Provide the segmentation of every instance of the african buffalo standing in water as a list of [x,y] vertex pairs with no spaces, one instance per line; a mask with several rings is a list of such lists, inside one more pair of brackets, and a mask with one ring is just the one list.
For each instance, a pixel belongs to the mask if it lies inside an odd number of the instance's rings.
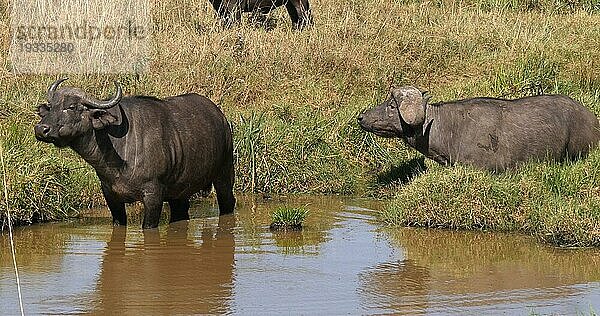
[[188,94],[161,99],[141,96],[123,97],[121,87],[115,82],[117,93],[110,101],[98,101],[77,88],[57,88],[65,79],[59,79],[51,85],[47,94],[48,103],[39,106],[38,110],[41,120],[35,127],[35,135],[38,140],[54,144],[58,147],[70,147],[94,168],[100,180],[103,193],[115,225],[126,225],[125,203],[142,201],[144,206],[143,228],[156,228],[158,224],[164,200],[168,202],[171,210],[171,222],[188,219],[189,199],[194,193],[210,190],[212,184],[215,188],[221,215],[233,212],[235,200],[232,190],[234,179],[232,134],[229,124],[221,110],[207,98],[196,94]]
[[210,0],[213,7],[227,27],[239,21],[243,12],[254,12],[264,14],[266,14],[277,7],[285,5],[293,25],[297,29],[301,29],[312,24],[312,16],[308,0]]
[[383,137],[401,137],[406,143],[426,156],[443,165],[451,165],[458,162],[493,171],[502,171],[530,160],[554,160],[575,159],[586,154],[597,145],[600,139],[600,127],[596,116],[575,100],[563,95],[546,95],[534,96],[513,100],[490,98],[477,98],[433,104],[427,104],[428,97],[414,87],[404,87],[391,90],[391,97],[380,105],[358,116],[359,125],[365,130]]

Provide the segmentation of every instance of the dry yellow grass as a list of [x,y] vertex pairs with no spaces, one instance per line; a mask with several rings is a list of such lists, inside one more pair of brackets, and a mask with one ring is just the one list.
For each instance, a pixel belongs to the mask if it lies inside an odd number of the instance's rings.
[[58,3],[54,1],[36,1],[14,0],[10,4],[10,58],[12,71],[17,74],[110,73],[130,72],[145,69],[150,48],[150,2],[146,0],[113,0],[109,2],[97,0],[68,0]]

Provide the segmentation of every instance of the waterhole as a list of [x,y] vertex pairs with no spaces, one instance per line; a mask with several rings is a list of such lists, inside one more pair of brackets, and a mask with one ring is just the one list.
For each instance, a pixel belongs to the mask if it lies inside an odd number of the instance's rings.
[[[160,225],[159,230],[141,231],[139,219],[134,218],[128,227],[111,227],[108,210],[88,211],[81,220],[16,228],[15,235],[24,305],[26,314],[199,314],[470,314],[588,314],[600,311],[600,250],[559,249],[544,245],[529,237],[510,234],[393,228],[385,228],[375,221],[376,213],[384,206],[380,201],[334,197],[299,197],[268,200],[240,196],[235,215],[216,217],[217,210],[212,198],[196,202],[191,212],[192,220]],[[19,314],[18,295],[7,233],[0,237],[0,315]],[[303,231],[273,232],[269,230],[270,212],[279,207],[305,207],[309,212]]]

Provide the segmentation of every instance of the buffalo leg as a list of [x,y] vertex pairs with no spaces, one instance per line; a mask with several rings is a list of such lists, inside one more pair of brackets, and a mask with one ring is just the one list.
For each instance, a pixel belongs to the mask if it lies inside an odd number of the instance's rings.
[[234,211],[235,203],[235,198],[233,193],[234,175],[234,171],[233,166],[228,171],[223,173],[214,183],[215,190],[216,192],[220,215],[232,213]]
[[288,1],[286,4],[286,8],[290,17],[291,20],[294,27],[297,28],[298,23],[299,19],[299,13],[293,3],[295,1]]
[[127,225],[127,219],[126,214],[125,203],[116,198],[114,194],[109,190],[106,187],[102,186],[102,191],[108,207],[111,213],[113,221],[113,225],[117,226],[120,225]]
[[189,200],[185,199],[181,199],[177,200],[168,200],[169,205],[170,209],[170,223],[182,220],[189,220],[189,215],[188,211],[190,207],[190,205]]
[[291,0],[286,3],[286,8],[291,20],[294,27],[295,28],[300,30],[307,26],[312,25],[312,18],[308,0]]
[[154,228],[158,227],[161,212],[163,203],[162,193],[154,191],[150,191],[148,192],[144,192],[143,198],[144,210],[144,217],[142,226],[144,229],[149,228]]

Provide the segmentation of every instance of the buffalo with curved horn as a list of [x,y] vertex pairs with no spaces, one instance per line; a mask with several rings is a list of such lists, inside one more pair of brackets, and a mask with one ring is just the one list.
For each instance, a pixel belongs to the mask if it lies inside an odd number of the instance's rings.
[[162,206],[165,201],[169,203],[171,213],[170,222],[189,218],[189,197],[196,193],[209,190],[214,185],[221,214],[233,212],[235,201],[233,193],[234,175],[232,134],[229,124],[221,110],[207,98],[193,93],[160,99],[142,96],[123,97],[121,86],[115,81],[116,92],[114,97],[106,101],[101,101],[89,96],[81,89],[69,87],[58,88],[67,79],[59,79],[50,86],[47,93],[48,103],[38,106],[38,113],[42,120],[34,128],[36,138],[41,141],[54,144],[58,147],[70,147],[95,169],[101,183],[102,191],[113,218],[114,225],[127,225],[125,204],[141,200],[144,205],[143,228],[153,228],[158,226]]

